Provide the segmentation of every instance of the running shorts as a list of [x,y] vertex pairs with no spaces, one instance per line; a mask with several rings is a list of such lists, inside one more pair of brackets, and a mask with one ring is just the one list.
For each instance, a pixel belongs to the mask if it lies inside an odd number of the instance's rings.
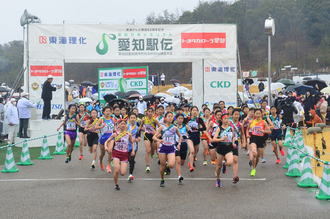
[[144,133],[144,140],[149,141],[152,143],[154,142],[153,138],[153,134],[151,133]]
[[175,153],[176,149],[175,145],[167,146],[166,146],[162,144],[159,146],[159,148],[158,153],[161,154],[166,154],[166,155]]
[[122,152],[117,150],[113,150],[112,155],[112,159],[119,159],[120,162],[128,162],[129,156],[128,152]]
[[238,148],[239,143],[238,139],[236,142],[235,140],[236,147],[232,149],[233,154],[234,156],[238,156],[238,150],[239,146]]
[[233,147],[233,145],[231,144],[219,144],[217,148],[217,153],[220,155],[224,156],[228,153],[232,153]]
[[189,136],[189,138],[193,143],[194,146],[197,145],[201,144],[200,143],[200,136],[199,132],[192,132]]
[[88,132],[87,135],[88,146],[91,147],[96,144],[97,146],[99,139],[98,133],[92,132]]
[[176,150],[175,152],[175,156],[180,156],[181,160],[186,160],[187,152],[187,144],[186,142],[182,142],[180,146],[180,151]]
[[109,138],[111,137],[112,133],[106,133],[100,137],[99,142],[101,145],[104,145],[105,143],[108,139]]
[[86,128],[84,127],[79,127],[79,133],[87,134],[87,131],[83,130]]
[[68,135],[71,140],[76,140],[77,134],[77,132],[75,131],[71,131],[65,130],[65,135]]
[[281,129],[274,129],[270,135],[271,141],[274,141],[279,140],[279,141],[283,140],[283,136],[282,131]]
[[257,148],[264,148],[265,139],[264,136],[258,136],[252,135],[250,139],[250,144],[253,143],[255,143],[257,146]]

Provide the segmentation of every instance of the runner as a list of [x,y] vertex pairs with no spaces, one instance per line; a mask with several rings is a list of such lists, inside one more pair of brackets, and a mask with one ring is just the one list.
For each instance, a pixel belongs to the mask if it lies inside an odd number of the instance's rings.
[[[111,113],[111,109],[108,105],[102,109],[102,111],[103,117],[100,118],[96,124],[94,128],[95,129],[101,129],[100,134],[100,140],[99,138],[100,148],[101,152],[99,158],[99,159],[100,168],[103,172],[105,169],[103,165],[103,158],[105,155],[105,143],[111,136],[116,130],[116,125],[112,117],[110,117]],[[111,173],[111,168],[109,163],[111,159],[111,152],[108,152],[108,161],[107,172]],[[110,160],[109,158],[110,155]]]
[[[209,154],[209,139],[206,134],[206,131],[203,131],[201,136],[203,148],[203,155],[204,159],[203,166],[207,166],[207,154]],[[211,112],[209,108],[205,108],[204,106],[203,113],[204,117],[203,118],[204,123],[206,127],[211,117]]]
[[224,101],[219,101],[219,106],[221,110],[223,115],[226,114],[225,103]]
[[245,138],[244,129],[241,123],[239,122],[240,112],[238,109],[234,109],[233,114],[232,121],[231,119],[230,124],[234,132],[234,136],[235,144],[236,145],[233,149],[233,175],[234,175],[233,179],[233,183],[237,183],[239,181],[239,177],[237,176],[238,172],[238,153],[239,143],[238,139],[241,139],[241,144],[245,146]]
[[[191,109],[191,116],[187,118],[187,124],[189,128],[188,132],[189,134],[189,139],[187,139],[187,143],[190,151],[189,160],[188,166],[190,167],[190,172],[194,172],[194,160],[197,160],[196,156],[199,150],[200,138],[200,131],[205,131],[206,129],[205,125],[202,119],[203,118],[197,117],[198,113],[198,108],[194,105]],[[201,129],[200,125],[201,126],[203,127]]]
[[217,164],[216,155],[216,149],[218,145],[218,143],[213,141],[213,139],[217,129],[221,126],[222,122],[221,123],[222,112],[219,107],[219,110],[215,112],[214,117],[215,115],[215,118],[209,121],[207,129],[205,134],[206,134],[209,140],[209,149],[211,161],[211,164],[215,165]]
[[251,128],[251,136],[248,129],[246,132],[247,138],[251,138],[250,141],[250,153],[253,155],[252,160],[252,165],[251,176],[255,176],[256,171],[256,167],[259,161],[259,158],[263,150],[265,141],[264,138],[264,134],[270,134],[271,132],[268,126],[267,122],[262,119],[262,113],[260,109],[255,109],[255,119],[249,122],[249,128]]
[[153,108],[148,108],[147,112],[147,116],[146,116],[141,120],[140,129],[141,131],[144,125],[145,134],[144,132],[144,140],[146,151],[145,159],[146,161],[146,171],[147,173],[150,172],[150,168],[149,163],[150,157],[152,157],[155,151],[156,145],[157,144],[153,141],[153,137],[155,133],[156,126],[160,127],[158,120],[153,117],[153,112],[154,112]]
[[105,145],[105,150],[107,150],[109,154],[112,152],[112,155],[114,167],[114,172],[113,177],[115,184],[115,188],[116,190],[120,190],[118,183],[119,172],[123,177],[126,173],[127,169],[127,163],[129,159],[129,153],[128,155],[129,147],[129,142],[130,144],[131,142],[132,146],[131,156],[135,156],[135,148],[134,141],[131,134],[126,131],[127,125],[125,120],[121,118],[118,122],[118,126],[119,128],[118,132],[114,132],[111,136],[111,137],[107,139],[104,145]]
[[[156,109],[156,118],[158,121],[160,125],[164,125],[164,117],[165,119],[164,111],[164,107],[163,105],[159,105]],[[156,142],[156,152],[158,158],[158,156],[158,152],[160,144],[159,142]],[[160,166],[160,160],[158,159],[158,163]],[[158,129],[159,127],[157,126],[156,128]]]
[[68,108],[69,114],[65,116],[65,119],[57,130],[58,131],[64,124],[65,126],[65,139],[67,142],[67,148],[66,153],[67,155],[65,163],[68,163],[70,160],[71,162],[71,156],[76,139],[77,135],[77,125],[79,128],[80,124],[78,117],[75,112],[76,112],[76,107],[74,104],[70,104]]
[[97,149],[99,138],[98,134],[99,130],[97,130],[96,131],[95,126],[98,120],[97,116],[98,112],[96,109],[92,109],[91,112],[91,118],[87,121],[85,129],[84,129],[87,133],[87,139],[90,153],[93,153],[93,161],[91,167],[92,170],[96,169],[95,168],[95,163],[97,155]]
[[[274,126],[271,120],[267,114],[266,116],[266,110],[263,108],[261,108],[262,115],[262,119],[266,121],[269,126],[270,129],[273,129],[274,127]],[[262,161],[262,163],[266,163],[266,161],[264,157],[265,151],[266,145],[267,147],[267,142],[269,138],[269,134],[265,134],[264,137],[265,139],[263,151],[261,155]]]
[[[252,134],[251,130],[252,131],[249,127],[249,123],[255,118],[254,113],[255,109],[254,108],[250,108],[252,109],[249,109],[249,113],[248,117],[246,117],[243,121],[244,132],[245,132],[246,134],[248,129],[250,134],[249,136],[253,135]],[[247,133],[245,136],[246,138],[245,143],[246,141],[246,146],[247,154],[249,157],[250,158],[249,165],[252,166],[252,163],[253,155],[249,153],[250,151],[250,138],[247,137]]]
[[131,141],[129,144],[129,176],[127,180],[130,182],[135,179],[134,178],[133,173],[135,165],[135,158],[138,148],[138,142],[140,141],[140,137],[139,124],[137,121],[137,117],[136,114],[132,113],[129,116],[128,132],[132,135],[135,147],[135,152],[133,157],[132,153],[133,147]]
[[190,116],[189,109],[189,105],[187,104],[186,103],[183,107],[183,112],[184,110],[183,115],[186,117],[184,118],[188,118]]
[[[164,183],[165,183],[164,177],[165,169],[168,168],[173,168],[175,164],[175,153],[176,149],[180,151],[180,149],[182,137],[177,127],[176,128],[173,124],[172,125],[174,116],[172,112],[167,112],[165,115],[165,123],[164,125],[159,127],[159,128],[153,137],[153,140],[157,142],[161,142],[161,144],[159,150],[159,157],[161,165],[160,170],[161,180],[160,187],[164,187]],[[176,140],[175,142],[176,133],[179,137],[178,144],[176,148]],[[162,137],[162,139],[157,138],[160,134]],[[168,165],[166,162],[168,159]],[[180,182],[180,177],[179,180]]]
[[[181,143],[180,150],[177,149],[175,152],[176,165],[176,169],[178,177],[179,182],[180,184],[183,180],[183,178],[181,174],[181,165],[182,167],[185,163],[186,158],[187,154],[187,150],[188,148],[186,140],[187,138],[187,125],[183,124],[184,119],[184,115],[182,114],[177,114],[177,123],[176,125],[182,137]],[[176,140],[178,143],[179,139],[179,137],[177,134],[176,136]]]
[[126,107],[122,107],[120,112],[121,114],[121,118],[125,120],[127,122],[129,118],[128,115],[128,111]]
[[278,142],[279,150],[282,156],[286,155],[283,149],[283,136],[282,129],[285,129],[286,127],[284,124],[281,128],[282,118],[281,120],[282,116],[278,114],[277,109],[275,106],[272,106],[271,109],[271,113],[270,118],[272,122],[274,125],[274,127],[270,135],[271,140],[273,148],[273,152],[275,153],[277,159],[276,164],[278,164],[282,161],[281,160],[278,155],[276,139]]
[[83,158],[83,145],[86,146],[87,146],[87,132],[84,130],[88,119],[89,119],[90,116],[89,115],[86,111],[86,106],[82,104],[79,107],[79,111],[80,111],[78,115],[77,115],[80,122],[79,133],[79,144],[80,142],[79,148],[81,156],[80,155],[79,160],[82,160]]
[[226,114],[230,117],[228,118],[232,119],[232,116],[234,108],[233,106],[229,106],[227,109]]
[[222,118],[222,124],[216,131],[213,138],[213,142],[219,143],[217,149],[217,163],[216,170],[217,178],[216,185],[217,187],[221,187],[220,174],[221,166],[222,168],[222,172],[225,174],[227,170],[227,166],[229,166],[230,167],[233,163],[233,147],[236,147],[234,140],[234,137],[233,128],[230,126],[229,117],[228,115],[223,115]]

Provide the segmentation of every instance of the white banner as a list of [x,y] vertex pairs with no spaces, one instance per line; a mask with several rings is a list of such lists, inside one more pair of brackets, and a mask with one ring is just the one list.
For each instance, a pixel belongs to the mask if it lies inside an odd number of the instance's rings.
[[249,77],[249,73],[251,72],[247,71],[245,72],[243,72],[243,77]]
[[53,78],[52,86],[56,87],[61,85],[61,88],[56,90],[53,94],[51,105],[51,114],[57,114],[61,109],[65,109],[64,90],[65,89],[64,84],[64,68],[63,61],[30,61],[29,76],[29,89],[26,91],[29,92],[29,97],[31,102],[35,103],[39,102],[40,103],[37,108],[37,119],[41,119],[44,104],[41,98],[42,88],[43,90],[43,85],[46,80],[48,75],[52,75],[54,79]]
[[183,62],[207,58],[214,59],[236,59],[236,54],[237,38],[236,25],[220,24],[171,25],[120,25],[120,26],[101,24],[93,25],[79,24],[29,24],[29,57],[32,59],[65,59],[65,62],[118,62],[122,61],[126,62],[133,61],[164,62],[168,61]]
[[221,100],[225,101],[226,106],[237,106],[237,78],[236,63],[236,59],[231,60],[204,60],[204,102],[210,105],[217,103]]

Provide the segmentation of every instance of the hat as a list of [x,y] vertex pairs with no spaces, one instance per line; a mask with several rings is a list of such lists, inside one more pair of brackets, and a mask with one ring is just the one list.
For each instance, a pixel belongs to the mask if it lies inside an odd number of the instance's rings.
[[53,79],[53,76],[52,75],[48,75],[47,78],[48,79]]
[[139,96],[139,100],[143,100],[143,96]]
[[11,102],[16,101],[16,99],[15,98],[11,98],[10,101]]
[[161,97],[160,100],[165,100],[164,97]]
[[29,95],[29,93],[23,92],[21,94],[22,97]]

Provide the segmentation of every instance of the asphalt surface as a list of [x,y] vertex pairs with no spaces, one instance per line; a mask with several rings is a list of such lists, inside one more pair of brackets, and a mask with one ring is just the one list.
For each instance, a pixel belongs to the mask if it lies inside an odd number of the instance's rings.
[[260,163],[257,168],[256,177],[250,177],[250,169],[248,165],[248,157],[244,150],[239,150],[239,174],[240,180],[235,186],[232,182],[232,168],[228,168],[227,174],[222,175],[222,188],[216,187],[215,166],[208,161],[208,166],[202,166],[202,150],[198,155],[195,171],[191,174],[186,164],[182,169],[182,174],[185,179],[182,185],[178,183],[175,169],[172,169],[171,175],[166,177],[164,189],[159,186],[160,180],[159,167],[155,156],[151,161],[151,173],[145,173],[145,151],[143,143],[140,143],[137,155],[134,174],[135,180],[131,183],[127,182],[128,173],[124,176],[120,176],[120,191],[115,190],[112,175],[100,170],[98,163],[94,172],[90,168],[92,157],[85,146],[84,151],[84,160],[78,160],[79,154],[78,149],[73,152],[72,160],[69,164],[65,164],[65,155],[54,155],[52,160],[34,160],[35,164],[31,166],[15,166],[20,169],[18,173],[0,173],[0,218],[140,218],[294,218],[329,218],[329,202],[317,200],[312,192],[298,187],[294,179],[285,176],[286,171],[283,167],[286,157],[282,157],[282,164],[275,165],[276,159],[272,152],[270,144],[266,149],[266,163]]

